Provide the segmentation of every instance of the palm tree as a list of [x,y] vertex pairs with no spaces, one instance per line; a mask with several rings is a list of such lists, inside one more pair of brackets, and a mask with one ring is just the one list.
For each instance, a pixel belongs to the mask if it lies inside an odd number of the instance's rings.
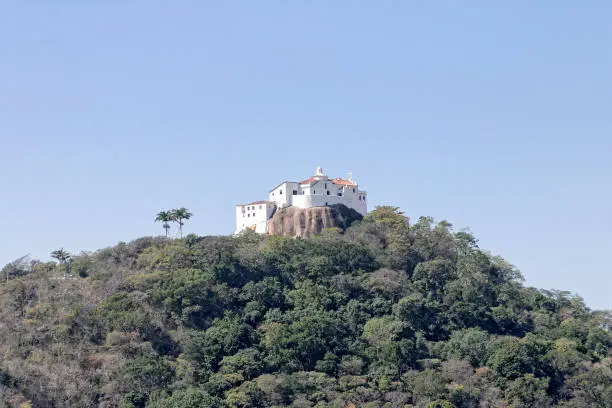
[[182,228],[184,224],[184,220],[189,220],[193,214],[186,208],[182,207],[178,209],[174,209],[170,211],[171,220],[177,222],[179,225],[180,236],[182,239]]
[[57,259],[60,265],[64,265],[65,267],[65,274],[69,274],[69,263],[72,258],[72,255],[68,252],[66,251],[62,248],[61,248],[50,253],[51,257]]
[[158,222],[162,222],[162,225],[165,230],[165,233],[167,239],[170,227],[170,226],[169,222],[174,220],[173,219],[171,213],[171,211],[160,211],[156,216],[155,221]]

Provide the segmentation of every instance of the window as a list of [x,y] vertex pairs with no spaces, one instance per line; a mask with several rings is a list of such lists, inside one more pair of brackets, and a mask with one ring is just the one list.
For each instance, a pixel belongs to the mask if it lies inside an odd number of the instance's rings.
[[326,191],[327,189],[327,184],[326,183],[324,184]]
[[262,205],[259,205],[259,209],[262,209]]
[[313,194],[316,194],[316,192],[317,191],[313,190]]
[[297,190],[293,190],[293,195],[297,195]]
[[353,193],[355,193],[355,188],[353,188]]
[[248,216],[246,217],[250,217],[250,213],[246,215]]
[[330,195],[330,191],[328,189],[326,193],[328,194],[326,195]]
[[282,190],[280,190],[279,194],[283,195],[282,194]]
[[342,196],[342,193],[340,192],[337,193],[338,196]]
[[253,213],[253,217],[255,217],[255,213]]
[[325,202],[325,206],[328,206],[328,202]]

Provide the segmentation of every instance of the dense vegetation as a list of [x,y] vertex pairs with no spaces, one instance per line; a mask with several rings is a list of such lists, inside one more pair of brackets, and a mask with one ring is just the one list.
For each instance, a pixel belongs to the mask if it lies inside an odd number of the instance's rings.
[[62,407],[419,407],[612,407],[611,315],[587,309],[581,299],[561,291],[544,291],[522,286],[520,273],[507,262],[480,249],[470,233],[453,231],[451,224],[424,217],[412,224],[395,208],[380,207],[345,231],[325,230],[321,237],[302,239],[259,236],[249,232],[238,237],[143,238],[92,253],[73,256],[68,276],[62,264],[17,260],[1,270],[5,281],[0,288],[0,401],[7,406]]

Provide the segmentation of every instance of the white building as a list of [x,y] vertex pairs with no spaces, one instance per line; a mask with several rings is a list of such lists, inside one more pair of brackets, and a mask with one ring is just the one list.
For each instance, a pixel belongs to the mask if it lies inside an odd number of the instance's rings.
[[268,219],[273,215],[276,208],[281,208],[292,206],[303,208],[326,206],[337,204],[342,204],[357,211],[362,215],[367,214],[367,193],[359,188],[357,183],[350,177],[346,179],[336,178],[330,180],[319,166],[314,175],[300,182],[294,182],[286,181],[280,184],[270,191],[268,201],[258,201],[247,204],[236,205],[236,234],[248,228],[260,233],[267,233]]
[[236,206],[236,234],[246,229],[251,229],[258,233],[267,233],[268,224],[267,226],[268,219],[274,214],[276,206],[275,202],[263,201],[257,201],[252,203],[239,205]]

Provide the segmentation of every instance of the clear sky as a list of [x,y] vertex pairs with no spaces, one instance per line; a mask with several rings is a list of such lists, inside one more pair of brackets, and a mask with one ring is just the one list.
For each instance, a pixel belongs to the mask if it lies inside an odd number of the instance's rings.
[[0,265],[27,253],[46,260],[51,249],[92,250],[164,231],[152,218],[161,209],[185,206],[195,212],[185,231],[201,234],[229,234],[234,229],[234,204],[263,198],[280,181],[307,178],[320,164],[330,176],[346,176],[348,170],[369,194],[371,205],[399,205],[412,219],[425,214],[469,230],[480,239],[480,246],[503,256],[521,270],[530,286],[571,290],[584,297],[592,308],[612,308],[611,250],[612,139],[612,3],[608,1],[543,0],[539,1],[311,0],[209,1],[132,1],[0,0]]

